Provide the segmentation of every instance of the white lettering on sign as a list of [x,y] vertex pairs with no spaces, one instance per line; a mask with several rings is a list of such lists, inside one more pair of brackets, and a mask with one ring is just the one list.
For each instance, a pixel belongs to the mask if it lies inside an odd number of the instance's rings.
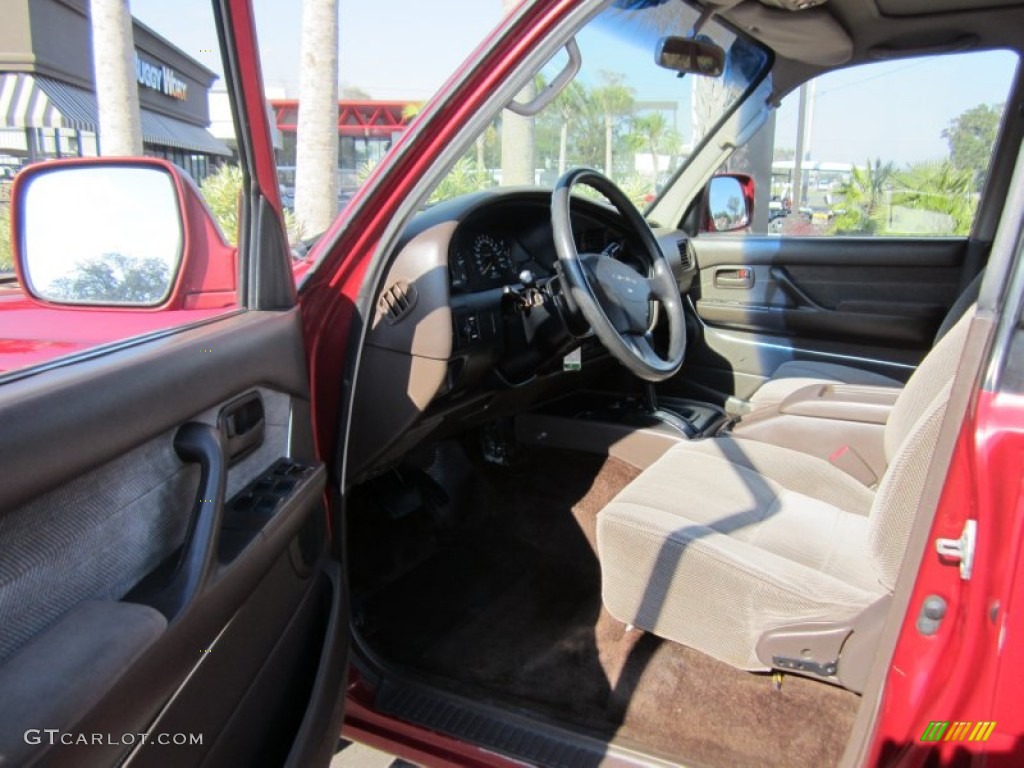
[[142,59],[136,52],[135,57],[136,80],[141,86],[161,92],[170,97],[183,101],[187,99],[187,84],[177,76],[172,68],[165,66],[159,66]]

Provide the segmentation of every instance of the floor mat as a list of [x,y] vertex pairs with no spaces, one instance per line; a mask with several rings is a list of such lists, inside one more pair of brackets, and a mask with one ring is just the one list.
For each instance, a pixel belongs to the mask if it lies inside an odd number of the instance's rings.
[[431,525],[414,527],[419,556],[398,578],[367,581],[386,584],[360,599],[366,639],[384,658],[445,679],[456,690],[478,698],[532,710],[608,739],[613,736],[669,758],[705,765],[822,766],[838,762],[860,699],[849,692],[800,677],[787,677],[779,691],[774,690],[769,677],[736,670],[690,649],[626,628],[605,612],[600,604],[600,574],[595,547],[596,513],[638,473],[621,461],[546,449],[513,468],[476,466],[472,509],[434,516],[445,521],[437,535],[424,533]]

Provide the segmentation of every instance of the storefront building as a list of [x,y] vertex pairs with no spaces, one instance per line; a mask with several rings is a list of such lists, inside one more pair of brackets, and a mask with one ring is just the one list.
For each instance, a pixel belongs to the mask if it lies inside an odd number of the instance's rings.
[[[343,193],[351,191],[359,185],[361,172],[367,171],[383,157],[399,134],[405,129],[409,120],[410,102],[401,101],[351,100],[341,99],[338,104],[339,168],[340,187]],[[281,148],[278,159],[282,185],[286,188],[294,185],[294,180],[288,178],[289,170],[293,171],[295,162],[295,146],[299,104],[296,99],[269,99],[276,126],[281,135]]]
[[[0,29],[0,176],[10,175],[25,163],[49,158],[98,155],[100,150],[89,18],[87,14],[88,0],[3,0],[4,16]],[[133,21],[135,65],[145,155],[171,159],[199,181],[212,171],[221,160],[231,158],[231,150],[207,130],[210,123],[208,92],[217,75],[138,21]]]

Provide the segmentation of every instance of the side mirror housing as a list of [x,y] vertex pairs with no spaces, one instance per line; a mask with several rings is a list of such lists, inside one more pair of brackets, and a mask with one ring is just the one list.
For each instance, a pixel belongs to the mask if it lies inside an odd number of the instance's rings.
[[46,162],[26,167],[17,175],[11,196],[12,236],[16,269],[23,291],[34,300],[53,307],[123,309],[201,309],[231,306],[237,303],[236,252],[225,240],[190,176],[173,164],[156,158],[76,158]]
[[753,221],[755,184],[752,177],[746,174],[736,173],[728,173],[713,176],[704,190],[702,204],[701,231],[722,233],[740,231],[749,227]]

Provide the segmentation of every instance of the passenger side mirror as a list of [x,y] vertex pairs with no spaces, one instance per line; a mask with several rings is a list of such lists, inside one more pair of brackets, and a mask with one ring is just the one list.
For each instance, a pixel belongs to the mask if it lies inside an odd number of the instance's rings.
[[703,209],[704,213],[702,231],[713,232],[735,232],[749,227],[753,219],[754,199],[754,183],[752,178],[745,174],[723,174],[712,177],[704,192]]
[[224,240],[191,179],[173,164],[152,158],[85,158],[48,162],[26,167],[18,174],[12,193],[12,230],[16,269],[23,291],[33,299],[50,305],[76,307],[193,309],[229,306],[237,302],[235,252]]

